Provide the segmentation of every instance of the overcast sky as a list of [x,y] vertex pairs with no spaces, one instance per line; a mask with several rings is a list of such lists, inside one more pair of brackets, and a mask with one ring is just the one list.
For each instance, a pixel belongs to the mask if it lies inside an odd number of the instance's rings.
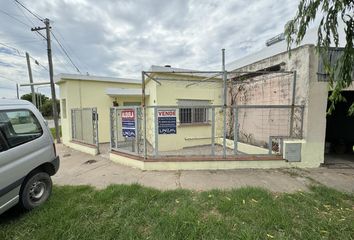
[[[232,0],[226,1],[196,0],[120,0],[21,0],[23,4],[41,17],[48,18],[52,21],[53,32],[67,50],[73,61],[78,67],[82,74],[86,74],[119,77],[139,78],[142,70],[147,70],[152,65],[162,65],[169,64],[176,67],[205,70],[221,69],[221,49],[226,48],[226,62],[230,62],[265,47],[265,41],[271,37],[283,32],[285,23],[293,17],[297,8],[298,0],[284,0],[280,2],[273,0]],[[12,0],[1,0],[0,7],[0,97],[16,97],[15,84],[8,79],[21,83],[28,82],[26,59],[18,55],[17,51],[1,44],[5,44],[19,50],[22,56],[26,50],[35,59],[47,68],[46,44],[44,39],[30,30],[29,26],[44,26],[41,22],[21,8]],[[54,70],[55,74],[62,73],[78,73],[60,50],[57,44],[52,38]],[[32,59],[34,82],[48,81],[48,72],[41,66],[37,66]],[[48,88],[43,88],[39,91],[48,93]],[[21,94],[30,90],[23,88]]]

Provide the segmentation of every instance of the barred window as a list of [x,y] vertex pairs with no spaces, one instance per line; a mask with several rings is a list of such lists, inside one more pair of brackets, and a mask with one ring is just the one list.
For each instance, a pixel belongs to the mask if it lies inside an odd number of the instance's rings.
[[[208,123],[208,109],[207,107],[203,108],[200,107],[203,106],[210,105],[210,101],[200,100],[178,100],[178,105],[183,107],[179,109],[179,120],[181,124],[191,124]],[[192,107],[192,106],[196,106],[197,107]]]

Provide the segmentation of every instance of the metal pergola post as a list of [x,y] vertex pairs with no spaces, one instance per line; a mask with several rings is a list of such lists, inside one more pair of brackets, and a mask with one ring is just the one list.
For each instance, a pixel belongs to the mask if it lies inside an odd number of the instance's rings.
[[226,131],[227,133],[226,124],[226,119],[227,101],[227,75],[225,67],[225,49],[222,49],[222,62],[223,80],[223,119],[223,157],[226,158]]

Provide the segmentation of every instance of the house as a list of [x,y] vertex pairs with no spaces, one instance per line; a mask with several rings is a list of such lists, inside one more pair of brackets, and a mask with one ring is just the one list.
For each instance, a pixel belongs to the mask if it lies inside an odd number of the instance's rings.
[[[56,81],[60,88],[61,117],[63,132],[63,143],[74,148],[97,155],[101,143],[109,143],[109,157],[113,161],[147,170],[208,169],[305,167],[319,167],[324,161],[326,143],[336,150],[343,149],[343,142],[349,152],[353,145],[352,139],[349,135],[354,132],[353,126],[343,110],[334,117],[326,119],[327,104],[329,91],[322,60],[317,55],[314,43],[315,33],[310,31],[300,46],[293,49],[290,58],[285,41],[281,41],[270,45],[260,51],[227,64],[226,71],[200,71],[162,66],[152,66],[149,71],[143,71],[141,80],[67,74],[58,75]],[[351,103],[354,98],[354,88],[352,84],[344,93]],[[340,53],[340,49],[333,49],[329,52],[334,60]]]
[[[73,109],[86,109],[96,108],[99,119],[98,124],[98,138],[100,143],[106,143],[110,142],[110,135],[109,108],[115,106],[130,106],[135,105],[139,106],[141,103],[141,81],[136,79],[118,78],[105,77],[71,74],[58,74],[55,79],[55,83],[59,86],[60,92],[61,123],[62,129],[62,140],[64,144],[79,150],[85,151],[93,154],[97,154],[97,149],[85,146],[87,142],[72,141],[73,123],[72,115],[71,113]],[[92,130],[92,124],[89,126],[83,126],[83,135],[87,134],[89,135]],[[87,123],[81,119],[81,125]],[[90,114],[88,118],[93,117]]]

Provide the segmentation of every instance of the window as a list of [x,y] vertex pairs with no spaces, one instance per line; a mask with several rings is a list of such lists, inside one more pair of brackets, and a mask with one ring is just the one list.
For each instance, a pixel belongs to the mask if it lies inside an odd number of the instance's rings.
[[36,118],[33,113],[28,110],[8,110],[6,111],[0,111],[0,130],[10,149],[11,148],[20,145],[33,140],[41,136],[43,132],[41,126]]
[[209,112],[207,107],[200,107],[202,106],[206,106],[210,105],[210,101],[202,100],[179,100],[177,104],[183,108],[179,108],[179,120],[181,124],[193,124],[208,123],[208,112]]
[[67,118],[67,114],[66,109],[67,109],[66,104],[66,99],[62,99],[61,102],[62,108],[62,112],[61,110],[63,119],[66,119]]

